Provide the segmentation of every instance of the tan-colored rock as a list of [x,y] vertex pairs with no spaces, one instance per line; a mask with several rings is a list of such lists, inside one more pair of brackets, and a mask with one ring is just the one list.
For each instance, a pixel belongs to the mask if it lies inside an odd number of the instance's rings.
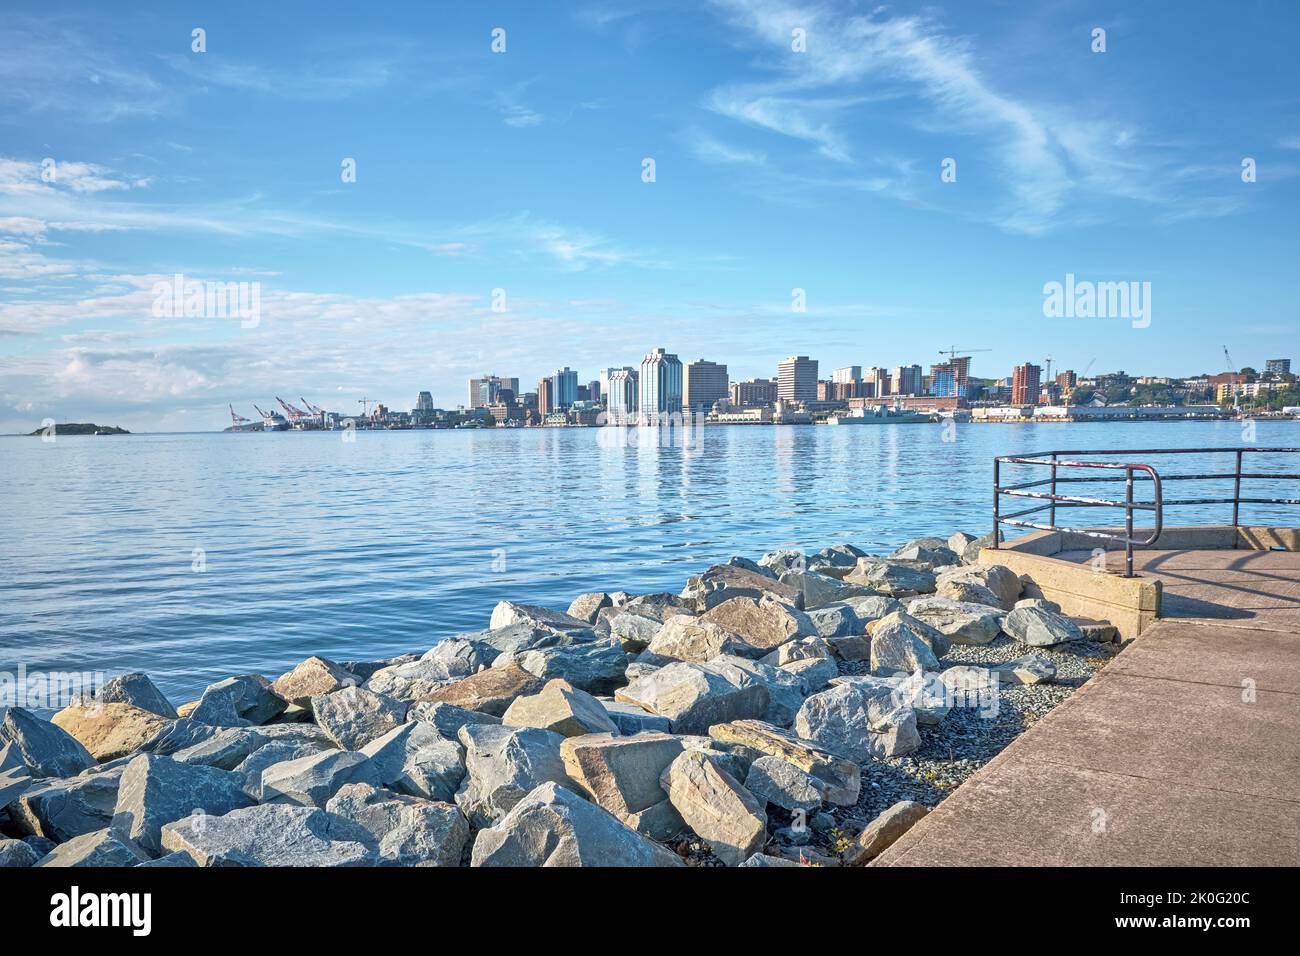
[[600,611],[604,608],[613,606],[610,596],[604,592],[590,592],[577,596],[570,605],[567,612],[570,617],[584,621],[589,624],[594,624]]
[[844,864],[852,866],[866,865],[896,841],[913,825],[929,812],[928,808],[916,801],[901,801],[891,806],[872,821],[859,835],[853,846],[845,856]]
[[98,762],[103,762],[132,753],[172,723],[172,719],[123,703],[93,703],[87,706],[73,705],[55,714],[51,721],[78,740]]
[[512,701],[502,717],[503,724],[525,727],[536,727],[552,731],[566,737],[603,733],[618,734],[618,728],[600,702],[588,693],[574,687],[565,680],[556,678],[548,681],[539,694],[517,697]]
[[681,739],[665,733],[641,733],[628,738],[609,734],[594,734],[566,739],[560,749],[567,774],[593,801],[642,834],[663,841],[675,836],[683,827],[682,820],[668,802],[668,795],[660,784],[661,775],[684,750]]
[[659,630],[648,645],[649,652],[660,657],[700,663],[705,663],[722,654],[751,655],[755,653],[754,647],[733,631],[708,620],[686,616],[676,616],[668,619]]
[[196,700],[180,704],[177,708],[178,717],[187,717],[191,712],[197,708],[200,702],[199,700]]
[[443,702],[501,717],[517,697],[538,693],[546,683],[513,663],[499,667],[489,668],[428,694],[415,703],[434,702]]
[[724,769],[718,757],[702,750],[687,750],[679,755],[664,772],[662,782],[671,803],[691,829],[708,843],[716,856],[729,866],[738,866],[764,846],[767,820],[764,806]]
[[808,615],[793,605],[764,594],[761,598],[737,597],[724,601],[702,615],[701,621],[716,624],[737,635],[745,642],[758,648],[767,649],[775,648],[796,637],[815,635],[819,633],[815,624]]
[[761,753],[778,757],[812,775],[826,784],[825,800],[838,805],[852,806],[857,802],[860,792],[860,768],[853,761],[840,757],[793,733],[766,722],[757,720],[738,720],[727,723],[715,724],[709,728],[709,737],[723,743],[742,746]]
[[329,694],[346,686],[358,684],[355,676],[337,664],[324,658],[313,656],[305,660],[273,682],[271,686],[272,691],[296,706],[308,707],[312,696]]

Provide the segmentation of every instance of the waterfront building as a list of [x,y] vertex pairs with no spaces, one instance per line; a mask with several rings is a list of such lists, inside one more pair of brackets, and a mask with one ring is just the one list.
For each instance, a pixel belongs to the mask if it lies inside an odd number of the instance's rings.
[[1066,370],[1058,374],[1055,379],[1056,383],[1064,393],[1071,391],[1077,387],[1077,378],[1074,370]]
[[554,408],[559,409],[566,409],[572,406],[578,399],[578,383],[577,372],[566,367],[557,371],[552,378]]
[[943,363],[931,365],[931,394],[936,396],[966,398],[970,397],[969,368],[970,356],[960,356]]
[[469,391],[467,409],[484,408],[498,401],[500,389],[510,389],[515,395],[519,393],[518,378],[508,377],[504,378],[496,375],[485,375],[480,377],[469,379]]
[[1038,405],[1040,398],[1040,385],[1041,367],[1030,363],[1014,367],[1012,379],[1012,406]]
[[602,384],[599,380],[589,381],[587,385],[588,400],[594,402],[599,402],[603,399],[604,391]]
[[539,381],[537,391],[537,409],[541,417],[545,419],[555,411],[554,389],[553,378],[544,378]]
[[640,366],[638,403],[640,420],[649,423],[657,423],[666,415],[680,415],[682,408],[682,364],[676,355],[668,353],[662,348],[657,348],[644,357]]
[[839,384],[844,384],[856,382],[862,379],[862,366],[850,366],[833,370],[832,382]]
[[1291,366],[1290,358],[1266,359],[1264,371],[1266,375],[1279,376],[1290,374]]
[[735,382],[730,384],[730,404],[737,408],[764,407],[771,406],[777,399],[777,384],[774,380],[766,379],[752,379],[744,382]]
[[806,356],[790,356],[778,364],[778,398],[787,402],[817,401],[818,362]]
[[924,394],[923,384],[923,370],[919,364],[895,367],[891,375],[892,390],[894,394],[904,396],[912,396]]
[[638,386],[639,374],[636,369],[629,367],[619,369],[610,369],[606,386],[607,418],[608,424],[619,425],[633,424],[637,420],[639,392]]
[[883,398],[892,394],[890,373],[885,368],[873,367],[866,371],[866,382],[872,386],[872,395],[877,398]]
[[683,371],[683,394],[682,401],[684,409],[692,413],[707,413],[717,400],[729,397],[729,382],[727,366],[702,359],[685,364]]

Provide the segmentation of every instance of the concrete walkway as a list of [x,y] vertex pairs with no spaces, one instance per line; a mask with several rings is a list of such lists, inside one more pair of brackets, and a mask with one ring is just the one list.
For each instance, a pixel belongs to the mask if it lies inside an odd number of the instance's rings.
[[1135,554],[1135,566],[1163,581],[1162,619],[1137,638],[1083,688],[1009,746],[882,855],[874,865],[1032,865],[1235,866],[1300,865],[1300,553],[1266,551],[1148,551]]

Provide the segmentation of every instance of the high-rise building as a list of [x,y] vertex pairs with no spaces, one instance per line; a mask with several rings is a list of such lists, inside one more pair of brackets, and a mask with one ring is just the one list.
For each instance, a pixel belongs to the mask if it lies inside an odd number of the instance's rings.
[[891,374],[892,392],[897,395],[904,396],[915,396],[923,394],[923,371],[920,365],[915,365],[895,367]]
[[866,381],[873,387],[872,396],[878,399],[884,398],[892,394],[892,383],[890,374],[885,368],[873,367],[866,371]]
[[1056,384],[1064,393],[1073,390],[1077,385],[1077,378],[1076,373],[1072,370],[1067,370],[1061,372],[1056,375],[1055,380]]
[[556,372],[552,377],[554,410],[566,409],[572,406],[578,399],[578,383],[577,372],[566,367]]
[[554,395],[554,383],[552,378],[544,378],[539,381],[537,391],[537,408],[540,415],[544,417],[552,412],[556,411]]
[[619,425],[635,424],[638,413],[638,385],[639,375],[636,369],[629,367],[618,369],[607,369],[608,374],[606,388],[607,418],[608,424]]
[[1264,369],[1265,373],[1278,376],[1289,374],[1291,366],[1291,361],[1288,357],[1284,359],[1272,359],[1266,360]]
[[729,397],[729,382],[727,366],[702,359],[685,364],[683,371],[683,408],[692,413],[708,413],[717,400]]
[[862,366],[850,366],[833,370],[832,381],[837,384],[846,384],[862,380]]
[[929,395],[939,397],[955,397],[957,394],[956,389],[955,372],[949,364],[932,366],[930,390]]
[[809,402],[817,399],[818,362],[805,356],[790,356],[778,364],[778,398],[787,401]]
[[661,421],[663,416],[680,414],[682,410],[682,364],[676,355],[667,353],[664,349],[658,348],[646,355],[641,362],[639,378],[639,413],[642,421],[653,424]]
[[1012,381],[1012,405],[1039,405],[1041,388],[1040,383],[1041,367],[1030,363],[1014,367]]
[[598,380],[594,380],[589,382],[587,386],[588,398],[591,402],[597,402],[601,401],[604,394],[604,390],[602,386],[602,382]]
[[500,389],[508,389],[517,395],[519,391],[517,378],[505,378],[494,375],[485,375],[481,377],[469,379],[468,409],[483,408],[498,401]]
[[765,407],[773,405],[777,398],[777,383],[770,379],[752,379],[745,382],[735,382],[730,384],[730,401],[733,406],[744,408]]

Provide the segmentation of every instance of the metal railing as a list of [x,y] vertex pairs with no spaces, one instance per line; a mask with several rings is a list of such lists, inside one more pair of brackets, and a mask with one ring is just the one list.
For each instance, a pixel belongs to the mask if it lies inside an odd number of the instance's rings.
[[[1001,456],[994,458],[993,548],[1000,546],[1002,526],[1072,533],[1125,544],[1125,577],[1133,577],[1133,548],[1154,545],[1162,533],[1165,507],[1224,504],[1232,504],[1232,527],[1238,527],[1241,504],[1299,505],[1300,499],[1241,497],[1242,479],[1300,479],[1300,473],[1243,472],[1243,457],[1248,454],[1295,454],[1300,448],[1249,448],[1207,448],[1116,450],[1059,450],[1019,456]],[[1162,475],[1148,463],[1080,460],[1083,456],[1162,456],[1191,454],[1200,455],[1232,454],[1236,465],[1232,472]],[[1088,528],[1061,527],[1056,524],[1057,507],[1098,507],[1121,508],[1125,511],[1125,533]],[[1222,480],[1233,480],[1233,496],[1164,500],[1163,482]],[[1056,493],[1059,484],[1121,480],[1125,481],[1125,495],[1122,501]],[[1050,468],[1050,477],[1002,486],[1001,471],[1003,464]],[[1001,513],[1002,496],[1041,500],[1042,504],[1008,514]],[[1150,512],[1153,517],[1151,533],[1143,538],[1134,538],[1134,512]],[[1151,482],[1153,493],[1151,501],[1134,500],[1135,480]],[[1089,475],[1058,474],[1063,469],[1088,469],[1123,473],[1119,474]],[[1047,523],[1023,520],[1028,516],[1048,511]],[[1047,492],[1029,490],[1048,486]]]

